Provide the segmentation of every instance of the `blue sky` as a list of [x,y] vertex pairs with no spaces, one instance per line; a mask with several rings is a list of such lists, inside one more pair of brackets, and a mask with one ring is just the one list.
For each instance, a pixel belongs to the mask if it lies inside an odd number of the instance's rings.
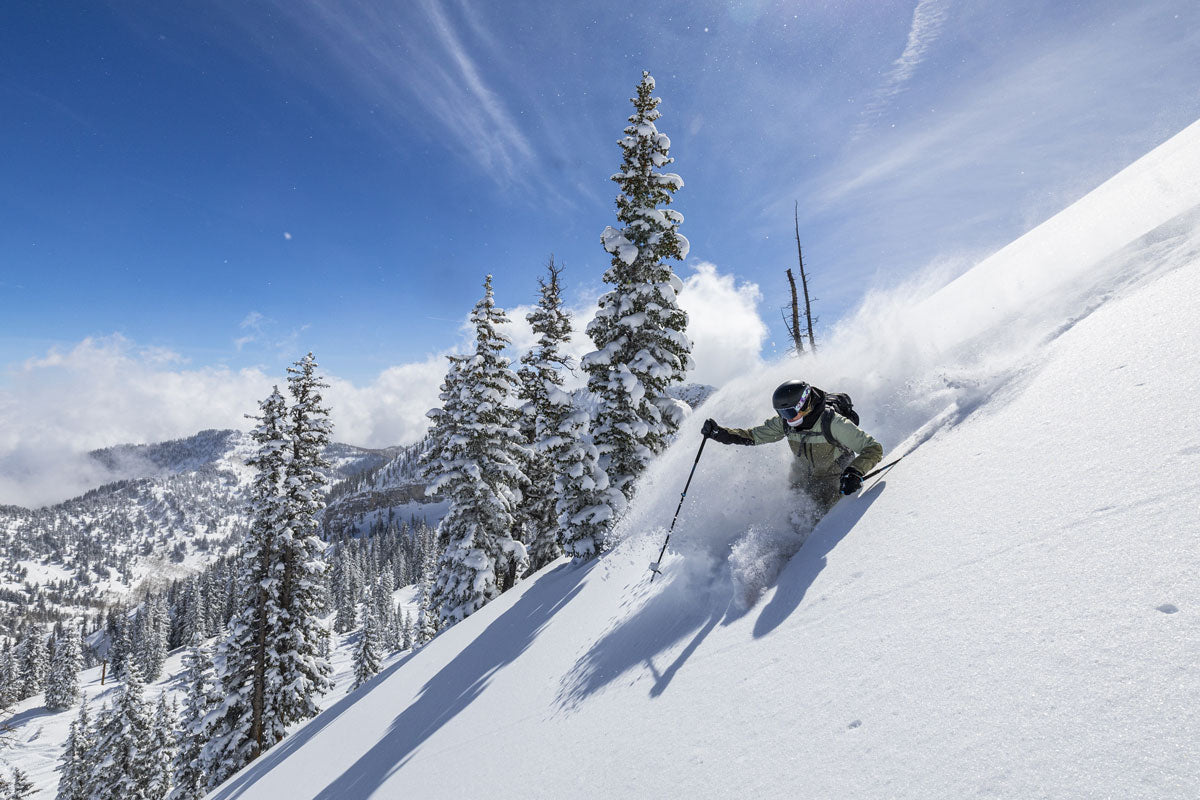
[[[676,199],[692,249],[680,272],[731,292],[731,304],[765,322],[762,356],[777,355],[785,269],[794,265],[793,202],[800,201],[800,230],[823,326],[848,313],[871,286],[895,284],[936,262],[961,270],[1031,228],[1200,116],[1200,6],[1193,2],[759,2],[621,3],[523,2],[302,0],[17,3],[7,10],[0,39],[0,382],[0,410],[15,429],[32,425],[31,409],[51,394],[88,392],[74,368],[98,352],[114,359],[108,379],[125,384],[124,367],[164,383],[202,374],[214,386],[270,376],[310,349],[349,392],[377,391],[386,372],[430,363],[454,344],[486,272],[494,273],[498,302],[510,308],[535,300],[537,276],[550,252],[565,265],[569,299],[582,310],[595,298],[608,259],[598,236],[612,222],[619,137],[642,68],[654,74],[682,188]],[[164,431],[114,423],[105,436],[150,439]],[[720,324],[720,291],[712,297],[717,319],[694,320],[698,330]],[[358,438],[411,437],[411,427]]]

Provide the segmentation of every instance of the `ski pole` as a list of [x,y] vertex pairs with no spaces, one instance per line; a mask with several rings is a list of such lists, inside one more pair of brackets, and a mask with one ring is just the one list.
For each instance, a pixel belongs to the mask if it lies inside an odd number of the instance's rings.
[[902,456],[882,466],[863,476],[861,480],[864,482],[868,479],[894,466],[902,460],[904,456]]
[[678,505],[657,560],[652,564],[650,568],[652,572],[651,582],[653,582],[655,576],[660,573],[659,565],[667,547],[671,534],[675,525],[692,479],[705,445],[709,437],[704,436],[696,456],[694,463],[683,491]]

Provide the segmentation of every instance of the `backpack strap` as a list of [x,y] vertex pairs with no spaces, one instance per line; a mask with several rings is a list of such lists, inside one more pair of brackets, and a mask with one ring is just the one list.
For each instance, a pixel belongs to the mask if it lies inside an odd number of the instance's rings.
[[831,407],[827,407],[822,413],[820,419],[820,425],[821,431],[824,437],[829,444],[847,453],[853,452],[835,440],[832,434],[831,429],[832,418],[836,410]]

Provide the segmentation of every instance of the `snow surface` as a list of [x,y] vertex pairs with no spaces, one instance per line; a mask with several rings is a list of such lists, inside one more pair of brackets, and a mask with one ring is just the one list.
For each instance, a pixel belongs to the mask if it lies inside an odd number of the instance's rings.
[[920,285],[874,295],[814,359],[770,366],[720,389],[703,412],[733,426],[765,419],[771,390],[799,369],[820,386],[852,393],[867,428],[905,461],[854,498],[842,500],[801,545],[805,505],[786,490],[787,448],[707,448],[657,582],[648,573],[695,455],[701,414],[687,421],[677,444],[653,464],[619,530],[624,541],[597,563],[551,565],[332,707],[219,789],[214,798],[529,797],[1183,798],[1200,796],[1200,594],[1194,569],[1200,488],[1199,367],[1191,354],[1200,326],[1200,126],[1196,124],[1084,200],[924,301]]

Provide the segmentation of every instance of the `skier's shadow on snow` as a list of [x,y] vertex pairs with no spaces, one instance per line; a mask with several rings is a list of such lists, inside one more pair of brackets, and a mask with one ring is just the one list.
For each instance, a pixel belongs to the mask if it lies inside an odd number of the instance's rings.
[[755,623],[753,634],[756,639],[765,636],[775,629],[798,608],[817,577],[827,564],[827,556],[858,522],[883,491],[887,481],[879,481],[866,492],[849,502],[841,501],[819,522],[801,548],[777,578],[775,594],[761,612]]
[[[707,574],[680,571],[661,590],[649,596],[643,608],[622,619],[588,650],[565,678],[558,697],[559,705],[570,710],[624,674],[641,665],[654,680],[649,692],[650,698],[661,696],[687,661],[717,626],[731,624],[751,612],[734,601],[734,589],[716,562]],[[850,531],[884,489],[882,480],[851,503],[841,503],[823,518],[774,583],[778,590],[756,620],[754,635],[757,639],[771,632],[796,609],[827,562],[826,556]],[[657,657],[690,636],[688,642],[669,664],[656,663]]]

